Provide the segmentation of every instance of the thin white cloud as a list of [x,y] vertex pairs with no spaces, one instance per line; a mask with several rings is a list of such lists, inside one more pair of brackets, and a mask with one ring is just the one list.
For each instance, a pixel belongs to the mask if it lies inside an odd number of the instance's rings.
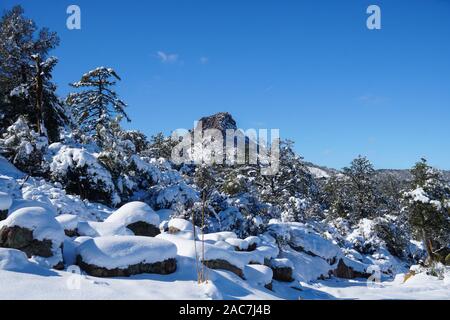
[[178,61],[179,57],[179,55],[177,54],[172,54],[166,53],[162,51],[158,51],[157,54],[158,57],[162,63],[175,63]]
[[204,56],[203,55],[200,59],[200,63],[203,64],[208,64],[209,62],[209,58]]

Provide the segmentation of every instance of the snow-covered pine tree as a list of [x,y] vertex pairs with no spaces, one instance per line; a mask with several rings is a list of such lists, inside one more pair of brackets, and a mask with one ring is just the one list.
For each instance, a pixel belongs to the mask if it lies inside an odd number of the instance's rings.
[[339,218],[343,218],[348,219],[350,214],[352,211],[351,200],[350,202],[349,195],[348,185],[346,182],[346,177],[340,175],[334,174],[325,182],[321,190],[322,196],[322,200],[325,204],[328,209],[329,216],[328,218],[332,219]]
[[60,140],[61,128],[65,126],[68,122],[67,111],[64,105],[56,95],[56,86],[51,82],[53,70],[58,61],[56,57],[49,57],[44,62],[39,54],[36,54],[31,56],[35,63],[35,71],[28,91],[32,93],[31,98],[32,102],[35,106],[36,114],[37,129],[39,134],[47,136],[50,142],[56,142]]
[[75,88],[85,88],[85,90],[75,93],[70,93],[65,101],[72,109],[75,118],[82,133],[93,137],[96,142],[103,146],[105,142],[112,133],[112,129],[111,125],[116,117],[120,116],[130,121],[125,109],[128,106],[121,100],[113,89],[117,80],[122,80],[112,68],[100,67],[83,75],[80,81],[70,84]]
[[48,166],[43,160],[45,151],[48,145],[48,141],[47,138],[40,135],[32,129],[30,127],[27,120],[21,115],[16,122],[8,128],[0,139],[0,150],[2,150],[2,154],[16,166],[23,171],[31,175],[43,175],[45,172]]
[[311,202],[311,199],[317,195],[317,187],[312,176],[303,162],[301,157],[296,154],[294,150],[294,142],[287,140],[280,143],[280,161],[279,170],[275,175],[263,176],[259,174],[256,179],[262,201],[266,202],[278,207],[285,220],[292,221],[302,221],[306,217],[305,212]]
[[427,251],[429,262],[446,259],[440,256],[436,253],[441,249],[446,248],[450,246],[450,219],[449,215],[450,201],[450,186],[443,181],[439,172],[427,164],[427,159],[422,159],[411,170],[413,177],[411,188],[404,196],[406,203],[405,213],[414,236],[418,239],[422,240]]
[[149,143],[147,148],[145,151],[145,155],[151,158],[160,159],[158,158],[170,159],[172,156],[172,149],[176,146],[176,142],[173,141],[171,137],[165,137],[163,133],[158,133],[152,136]]
[[[65,119],[63,115],[62,108],[55,94],[56,87],[50,82],[52,69],[56,63],[56,58],[47,58],[49,51],[55,48],[59,43],[59,39],[56,34],[45,28],[39,30],[33,20],[28,19],[24,17],[23,7],[17,6],[6,12],[0,21],[0,99],[2,103],[2,116],[0,120],[0,132],[16,122],[19,116],[24,116],[28,119],[30,126],[38,132],[43,130],[38,130],[38,122],[47,128],[51,142],[57,141],[59,137],[59,128],[65,125]],[[38,78],[41,85],[37,95],[36,86]],[[39,99],[40,113],[35,109]],[[36,63],[37,58],[41,61]]]
[[359,156],[351,162],[351,166],[343,169],[343,172],[347,179],[344,180],[347,185],[346,192],[351,206],[350,219],[355,222],[363,218],[370,218],[376,216],[377,210],[377,195],[375,182],[374,180],[376,172],[371,162],[365,157]]

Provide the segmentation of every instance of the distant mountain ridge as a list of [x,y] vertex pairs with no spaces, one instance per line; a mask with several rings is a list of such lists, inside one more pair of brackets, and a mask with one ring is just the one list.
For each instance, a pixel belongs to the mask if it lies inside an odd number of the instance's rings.
[[[310,162],[305,162],[305,163],[309,169],[310,173],[318,179],[322,179],[330,177],[330,176],[342,173],[342,171],[337,169],[329,168],[324,166],[320,166]],[[412,175],[409,169],[379,169],[375,171],[381,177],[390,175],[394,177],[403,182],[407,182],[412,180]],[[445,181],[450,182],[450,171],[446,170],[440,170]]]
[[[213,129],[219,130],[224,134],[228,129],[237,130],[238,128],[237,123],[231,114],[227,112],[222,112],[203,117],[198,121],[202,123],[202,130]],[[340,170],[319,165],[305,161],[305,164],[308,168],[311,174],[318,179],[325,179],[343,172]],[[403,182],[407,182],[413,179],[409,169],[380,169],[376,172],[381,176],[391,175]],[[446,181],[450,182],[450,171],[446,170],[441,170],[443,177]]]

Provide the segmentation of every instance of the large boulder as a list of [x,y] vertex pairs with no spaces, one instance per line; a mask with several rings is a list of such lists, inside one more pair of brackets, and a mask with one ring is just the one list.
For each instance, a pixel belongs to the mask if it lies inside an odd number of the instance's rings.
[[269,267],[272,269],[273,273],[273,279],[278,281],[285,282],[290,282],[294,281],[293,274],[294,267],[291,261],[290,260],[281,258],[282,259],[273,259],[269,261]]
[[8,209],[11,207],[12,203],[12,199],[10,195],[6,193],[2,192],[0,192],[0,221],[5,220],[7,217],[8,213]]
[[327,261],[331,264],[334,264],[339,256],[342,255],[340,248],[331,241],[326,239],[310,227],[304,224],[295,222],[291,223],[284,223],[274,222],[269,225],[269,232],[277,238],[281,238],[287,242],[296,252],[303,252],[314,257],[319,257]]
[[0,247],[22,250],[29,258],[33,258],[39,262],[58,269],[62,269],[62,256],[61,249],[64,238],[64,232],[61,226],[56,220],[53,215],[44,209],[39,207],[30,207],[17,210],[6,219],[0,223]]
[[87,273],[92,276],[101,277],[126,277],[138,274],[147,273],[153,273],[166,275],[175,272],[177,267],[176,259],[177,253],[177,249],[175,245],[168,241],[149,237],[131,236],[113,236],[109,237],[101,237],[87,240],[77,247],[77,264]]
[[160,234],[160,219],[150,206],[142,202],[133,202],[126,204],[116,211],[105,220],[104,222],[124,226],[132,231],[137,236],[141,236],[154,237]]
[[66,235],[66,236],[71,237],[75,237],[79,236],[78,231],[78,225],[79,221],[78,216],[75,215],[65,214],[57,217],[56,216],[56,220],[60,223],[63,228]]
[[204,265],[211,269],[222,270],[230,271],[238,276],[243,279],[245,279],[244,273],[242,269],[232,264],[228,261],[221,259],[214,259],[212,260],[207,260],[203,261]]
[[248,251],[249,247],[249,242],[245,240],[236,238],[229,238],[231,239],[226,239],[225,242],[232,246],[237,251]]
[[332,271],[333,275],[339,278],[347,279],[364,278],[368,279],[371,275],[366,272],[365,269],[362,264],[356,262],[349,259],[340,259],[335,270]]
[[182,219],[176,218],[169,220],[168,228],[168,232],[171,234],[176,234],[183,231],[184,232],[193,232],[194,230],[193,224],[189,221]]

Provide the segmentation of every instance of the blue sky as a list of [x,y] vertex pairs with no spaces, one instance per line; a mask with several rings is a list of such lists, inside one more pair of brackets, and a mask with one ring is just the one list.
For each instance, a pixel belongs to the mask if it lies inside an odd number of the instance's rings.
[[[114,67],[123,79],[117,90],[130,107],[128,111],[133,121],[127,128],[138,129],[149,135],[162,131],[167,134],[178,128],[190,128],[199,117],[221,111],[231,112],[242,128],[280,128],[281,136],[296,141],[296,149],[306,160],[336,168],[344,167],[358,154],[367,155],[377,168],[407,168],[424,155],[434,166],[450,170],[450,0],[341,0],[276,1],[254,0],[131,0],[127,1],[85,0],[31,0],[23,1],[1,0],[1,10],[20,3],[25,9],[27,16],[59,33],[62,45],[53,53],[61,59],[54,76],[62,96],[70,90],[67,84],[79,79],[82,73],[101,65]],[[71,4],[78,4],[82,11],[82,30],[70,31],[66,28],[66,8]],[[382,12],[382,30],[369,31],[366,27],[366,9],[371,4],[380,5]]]

